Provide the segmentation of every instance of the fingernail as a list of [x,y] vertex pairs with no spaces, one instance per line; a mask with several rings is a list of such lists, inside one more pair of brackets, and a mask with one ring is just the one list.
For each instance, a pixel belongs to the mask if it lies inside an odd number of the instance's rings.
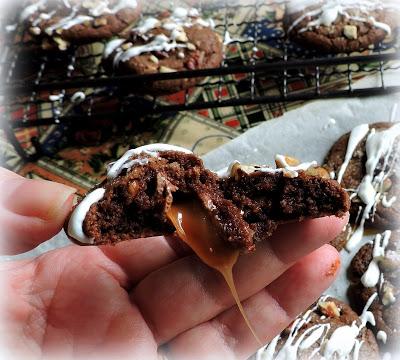
[[71,206],[76,189],[59,183],[42,180],[33,180],[17,178],[18,179],[9,179],[3,182],[2,188],[6,189],[6,193],[2,198],[2,203],[8,210],[20,215],[39,218],[46,221],[58,218],[62,215],[64,216]]

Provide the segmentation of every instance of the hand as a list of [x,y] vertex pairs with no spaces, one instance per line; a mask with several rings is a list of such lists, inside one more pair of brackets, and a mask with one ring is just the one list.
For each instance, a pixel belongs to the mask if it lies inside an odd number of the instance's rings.
[[[200,262],[192,253],[183,253],[162,237],[126,241],[115,246],[85,247],[73,245],[47,253],[31,260],[4,262],[0,264],[0,271],[4,281],[1,329],[0,338],[11,359],[20,357],[108,358],[158,359],[161,347],[170,359],[247,359],[259,346],[244,322],[225,283],[220,275]],[[282,226],[269,241],[259,244],[256,253],[241,256],[234,270],[234,278],[247,315],[257,334],[266,343],[274,337],[319,296],[333,281],[339,266],[338,252],[326,244],[341,231],[348,219],[325,218]],[[74,189],[62,185],[43,181],[24,179],[4,169],[0,169],[1,196],[0,201],[0,245],[4,254],[19,253],[33,248],[59,231],[72,206]]]

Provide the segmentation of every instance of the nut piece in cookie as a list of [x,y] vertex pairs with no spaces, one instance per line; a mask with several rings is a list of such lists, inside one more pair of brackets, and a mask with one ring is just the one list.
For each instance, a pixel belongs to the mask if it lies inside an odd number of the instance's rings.
[[216,233],[229,246],[246,251],[254,250],[256,242],[264,240],[269,237],[279,224],[291,221],[330,215],[342,216],[348,211],[349,205],[348,195],[335,181],[306,173],[315,163],[301,164],[278,169],[265,166],[243,166],[237,163],[225,177],[221,177],[205,168],[201,160],[188,150],[163,144],[155,144],[128,151],[123,157],[108,167],[106,180],[95,189],[74,209],[66,226],[68,235],[77,242],[92,245],[112,243],[144,237],[171,234],[175,232],[176,227],[171,223],[169,213],[173,206],[195,202],[196,206],[203,211]]
[[393,2],[385,2],[378,0],[365,1],[339,0],[327,0],[315,1],[290,1],[287,6],[287,14],[285,18],[285,26],[289,37],[294,40],[310,48],[329,53],[346,53],[364,50],[379,43],[392,34],[392,30],[397,24],[397,18],[400,8]]
[[[105,66],[109,71],[124,74],[138,74],[171,73],[181,71],[194,70],[218,67],[223,59],[223,45],[220,38],[213,28],[213,21],[209,19],[203,19],[197,10],[177,7],[172,13],[166,12],[161,13],[155,17],[144,17],[140,23],[127,34],[127,39],[119,43],[113,40],[106,45],[103,58]],[[157,81],[150,84],[143,85],[146,91],[153,93],[172,93],[192,87],[202,79],[196,78],[181,79]],[[127,42],[133,45],[128,48],[124,47]]]

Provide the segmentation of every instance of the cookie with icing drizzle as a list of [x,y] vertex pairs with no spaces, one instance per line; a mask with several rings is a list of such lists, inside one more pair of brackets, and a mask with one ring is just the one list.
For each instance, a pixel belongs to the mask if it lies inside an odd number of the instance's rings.
[[372,360],[380,358],[377,344],[371,331],[365,327],[368,322],[374,322],[373,316],[366,307],[360,317],[352,310],[350,306],[339,300],[328,296],[323,296],[279,335],[266,346],[258,351],[254,360],[295,359],[303,360],[316,359],[332,360],[337,359],[347,359]]
[[25,33],[30,37],[30,41],[41,44],[42,49],[49,50],[56,48],[59,50],[65,50],[69,47],[71,43],[78,44],[89,43],[108,39],[118,34],[128,27],[134,24],[139,17],[141,12],[141,0],[65,0],[61,1],[41,0],[33,0],[28,2],[22,10],[19,17],[20,21],[26,29]]
[[397,1],[367,0],[360,1],[354,0],[323,0],[317,1],[302,0],[289,2],[287,8],[287,14],[285,20],[285,25],[288,36],[295,41],[313,49],[328,53],[348,53],[367,49],[381,42],[387,37],[391,35],[397,23],[396,19],[400,11],[400,7]]
[[126,240],[151,236],[173,234],[176,230],[167,216],[174,204],[193,203],[203,212],[215,231],[227,245],[249,252],[255,248],[255,243],[269,237],[279,224],[291,221],[333,215],[341,217],[348,211],[349,201],[347,193],[333,180],[321,177],[321,173],[315,162],[301,164],[283,156],[277,156],[277,168],[262,166],[247,166],[235,163],[223,174],[219,176],[205,168],[201,160],[189,151],[185,149],[163,144],[155,144],[128,151],[123,157],[108,167],[107,176],[103,183],[94,189],[76,206],[66,224],[66,231],[70,238],[81,244],[96,245],[115,243]]
[[[212,19],[203,19],[195,8],[188,9],[179,7],[170,12],[164,12],[153,17],[144,17],[139,24],[128,32],[124,38],[117,38],[110,41],[106,46],[103,54],[105,67],[111,72],[122,74],[141,74],[168,73],[219,67],[223,58],[223,44],[220,37],[213,28],[214,24]],[[140,90],[144,89],[153,93],[172,93],[192,87],[199,82],[201,78],[184,78],[186,79],[157,81],[149,84],[142,85]]]
[[382,229],[397,229],[400,225],[400,180],[398,155],[400,142],[400,123],[377,123],[372,125],[364,124],[358,126],[350,133],[343,135],[332,147],[326,159],[326,167],[349,193],[352,203],[350,212],[353,221],[357,226],[358,231],[356,235],[359,239],[366,224]]
[[374,315],[376,322],[375,326],[370,326],[377,338],[379,344],[384,351],[395,350],[395,348],[400,342],[400,231],[391,232],[387,231],[382,234],[378,234],[373,241],[361,247],[353,259],[350,266],[352,281],[350,291],[353,302],[356,309],[362,309],[371,295],[376,292],[378,296],[371,305],[371,310]]

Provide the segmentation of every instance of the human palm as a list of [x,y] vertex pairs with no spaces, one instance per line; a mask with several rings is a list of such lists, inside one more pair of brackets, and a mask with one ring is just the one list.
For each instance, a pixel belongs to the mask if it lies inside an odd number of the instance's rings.
[[[115,246],[83,247],[73,245],[47,253],[35,259],[2,263],[0,269],[4,282],[1,329],[2,345],[11,358],[25,357],[155,359],[165,355],[170,359],[245,359],[260,347],[245,324],[222,277],[204,264],[179,241],[158,237],[124,242]],[[241,256],[234,270],[234,278],[247,315],[259,338],[266,343],[292,321],[294,317],[314,301],[333,282],[339,263],[337,251],[325,243],[332,239],[343,227],[347,219],[325,218],[290,224],[280,228],[270,240],[259,245],[256,252]],[[0,184],[10,190],[0,196],[0,225],[3,230],[0,241],[4,253],[19,253],[30,249],[59,231],[72,206],[73,190],[62,185],[40,181],[23,179],[0,168]]]

